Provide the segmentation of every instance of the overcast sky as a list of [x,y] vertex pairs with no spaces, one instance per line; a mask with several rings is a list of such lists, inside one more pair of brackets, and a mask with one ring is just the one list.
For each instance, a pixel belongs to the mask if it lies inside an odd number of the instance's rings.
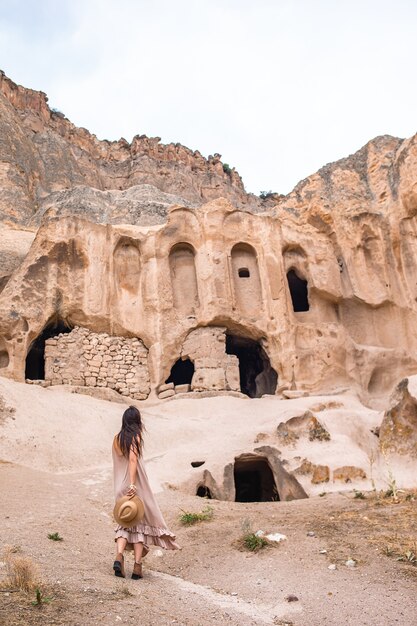
[[417,1],[409,0],[0,0],[0,67],[13,81],[48,93],[50,106],[60,109],[76,125],[85,127],[102,139],[132,138],[136,133],[162,137],[163,143],[179,142],[208,156],[217,152],[242,175],[247,191],[273,190],[284,194],[321,166],[356,151],[370,139],[381,134],[409,137],[417,131]]

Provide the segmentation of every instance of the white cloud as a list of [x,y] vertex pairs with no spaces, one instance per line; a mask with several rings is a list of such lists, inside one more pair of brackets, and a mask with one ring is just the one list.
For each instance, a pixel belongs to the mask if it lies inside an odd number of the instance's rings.
[[417,43],[413,32],[417,10],[412,1],[391,1],[271,0],[210,0],[153,0],[67,0],[61,3],[66,20],[45,12],[34,38],[28,25],[20,21],[19,13],[10,10],[0,29],[0,53],[6,72],[20,83],[47,91],[52,105],[62,109],[73,122],[86,127],[101,138],[118,139],[121,135],[130,140],[134,134],[159,135],[164,142],[178,141],[205,154],[220,152],[224,160],[239,170],[248,189],[257,192],[265,188],[287,193],[297,182],[331,160],[348,155],[377,134],[410,135],[414,133],[417,90],[413,77]]

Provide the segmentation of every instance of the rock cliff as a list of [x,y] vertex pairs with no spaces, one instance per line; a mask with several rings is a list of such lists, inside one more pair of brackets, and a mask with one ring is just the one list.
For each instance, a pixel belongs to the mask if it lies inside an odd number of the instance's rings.
[[[2,374],[22,380],[28,371],[27,358],[38,340],[44,343],[58,332],[79,326],[92,332],[140,339],[148,351],[150,389],[156,390],[163,384],[188,385],[196,392],[241,390],[252,398],[281,391],[316,391],[346,385],[356,388],[366,400],[383,403],[398,379],[417,372],[417,136],[406,141],[386,136],[374,139],[354,155],[326,166],[300,184],[286,197],[275,194],[264,200],[246,194],[238,173],[225,171],[218,155],[208,159],[179,145],[162,146],[157,139],[137,137],[130,143],[101,141],[48,108],[45,94],[21,88],[1,76],[1,176],[0,211],[6,233],[20,227],[21,247],[6,259],[0,299],[0,364]],[[25,259],[21,261],[31,242],[32,231],[38,233]]]
[[[227,198],[236,206],[256,209],[261,203],[258,197],[246,193],[238,173],[221,162],[221,156],[216,154],[206,159],[197,151],[193,151],[178,143],[166,145],[160,143],[160,139],[137,135],[130,144],[123,138],[117,141],[100,141],[85,129],[75,127],[62,113],[49,109],[47,97],[44,93],[18,86],[1,72],[0,84],[0,221],[10,224],[38,226],[46,207],[52,206],[66,215],[74,203],[86,218],[94,204],[91,219],[105,222],[134,223],[138,213],[147,213],[149,198],[149,186],[155,187],[156,205],[162,199],[162,205],[166,204],[167,194],[174,196],[168,205],[180,201],[197,206],[206,201],[221,197]],[[139,186],[138,191],[126,197],[121,194],[115,213],[98,210],[102,197],[97,191],[125,191]],[[98,200],[92,204],[89,199],[95,196]],[[139,189],[143,184],[148,186],[145,191]],[[155,222],[160,221],[160,216],[155,215]],[[82,192],[73,194],[78,187]]]

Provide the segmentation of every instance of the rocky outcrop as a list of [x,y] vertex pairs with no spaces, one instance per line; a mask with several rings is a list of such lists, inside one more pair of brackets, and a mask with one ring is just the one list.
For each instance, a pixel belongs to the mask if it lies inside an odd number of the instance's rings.
[[[78,325],[96,333],[139,338],[149,351],[150,382],[153,389],[166,382],[189,385],[195,390],[240,391],[253,398],[264,394],[327,391],[347,385],[355,387],[365,399],[388,391],[393,380],[417,371],[417,304],[412,300],[397,264],[389,268],[395,288],[391,300],[378,307],[372,301],[372,289],[385,257],[378,257],[380,265],[361,266],[370,288],[369,302],[353,298],[332,248],[332,240],[321,234],[265,215],[239,211],[225,200],[214,201],[197,209],[171,206],[166,223],[148,228],[130,225],[100,225],[74,216],[52,218],[41,226],[28,254],[0,294],[0,373],[22,380],[25,376],[25,361],[34,341],[57,319],[71,327]],[[318,424],[312,424],[312,438],[327,437]],[[354,262],[343,271],[358,273]],[[413,248],[413,257],[404,257],[403,267],[417,256]],[[346,236],[344,256],[350,253]],[[178,377],[173,369],[178,361]],[[185,370],[180,364],[189,361]]]
[[319,441],[326,441],[330,440],[330,434],[313,414],[309,409],[301,415],[294,416],[285,422],[281,422],[277,428],[277,434],[280,440],[284,444],[294,443],[298,439],[303,436],[308,437],[310,441],[318,440]]
[[344,466],[334,469],[333,474],[333,481],[339,480],[345,483],[349,483],[360,480],[364,480],[367,478],[366,473],[362,468],[354,466]]
[[[398,379],[417,372],[417,243],[417,139],[376,138],[354,155],[327,166],[298,185],[286,198],[275,194],[262,202],[272,210],[257,214],[261,200],[247,195],[236,172],[224,168],[218,155],[208,159],[179,145],[162,146],[156,138],[136,137],[131,143],[99,141],[86,130],[76,128],[61,114],[49,110],[46,95],[20,87],[0,75],[0,221],[38,231],[26,257],[33,233],[25,230],[20,248],[0,238],[0,258],[5,262],[0,287],[0,373],[22,380],[32,343],[57,321],[93,332],[140,339],[149,351],[149,373],[152,390],[169,383],[201,393],[212,391],[244,392],[252,398],[280,392],[291,398],[322,389],[328,391],[344,385],[356,388],[366,402],[384,400]],[[311,437],[327,437],[320,428]],[[15,233],[10,225],[2,232]]]
[[398,385],[393,394],[391,401],[391,407],[385,412],[379,433],[380,449],[385,454],[390,454],[409,455],[413,458],[417,458],[417,376],[412,376],[402,380]]
[[[161,215],[160,197],[165,202],[167,195],[177,196],[168,203],[173,205],[179,197],[182,203],[190,203],[195,206],[219,197],[226,197],[237,206],[257,208],[262,203],[258,197],[246,194],[240,177],[236,171],[223,164],[219,154],[205,158],[197,151],[193,151],[179,144],[161,145],[160,139],[137,135],[130,143],[123,139],[116,141],[100,141],[85,129],[74,126],[62,113],[50,109],[46,94],[17,85],[0,72],[0,221],[8,224],[37,225],[48,207],[52,207],[55,215],[67,215],[74,211],[91,220],[106,223],[137,223],[136,218],[143,210],[152,223],[159,223]],[[96,192],[116,191],[123,192],[133,187],[140,187],[136,194],[100,194]],[[155,188],[155,199],[149,199],[149,185]],[[148,202],[159,207],[155,215],[149,209]]]

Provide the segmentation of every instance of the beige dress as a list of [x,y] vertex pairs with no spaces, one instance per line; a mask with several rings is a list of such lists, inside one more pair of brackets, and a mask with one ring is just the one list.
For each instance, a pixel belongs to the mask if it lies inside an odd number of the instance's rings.
[[[139,525],[128,528],[124,528],[119,525],[115,528],[115,539],[122,537],[128,539],[127,549],[132,549],[134,543],[142,542],[144,546],[143,557],[148,553],[150,544],[169,550],[180,549],[175,540],[175,535],[169,531],[163,518],[162,514],[151,490],[142,458],[138,457],[135,485],[136,484],[138,497],[143,501],[145,513],[144,518]],[[121,452],[115,436],[112,448],[115,500],[120,498],[128,492],[130,481],[128,467],[128,460]]]

